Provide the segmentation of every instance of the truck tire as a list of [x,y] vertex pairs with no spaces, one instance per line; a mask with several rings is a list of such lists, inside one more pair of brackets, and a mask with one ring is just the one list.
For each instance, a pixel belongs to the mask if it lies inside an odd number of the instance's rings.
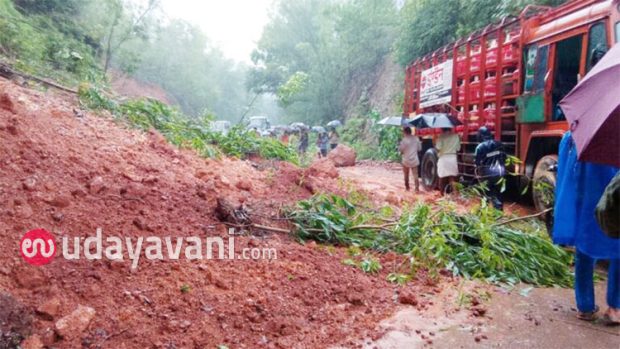
[[436,151],[434,148],[430,148],[424,153],[420,167],[421,173],[421,180],[423,188],[428,191],[436,189],[438,185],[437,164],[438,160],[438,156]]
[[[538,161],[534,171],[534,175],[532,183],[532,194],[535,207],[538,212],[541,212],[550,208],[553,208],[556,182],[558,155],[545,155]],[[549,236],[552,236],[553,220],[553,211],[549,211],[544,217]]]

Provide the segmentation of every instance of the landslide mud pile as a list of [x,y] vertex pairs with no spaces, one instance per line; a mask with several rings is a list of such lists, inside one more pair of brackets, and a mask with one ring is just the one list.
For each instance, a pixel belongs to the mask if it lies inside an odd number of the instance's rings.
[[[277,260],[209,260],[149,261],[141,258],[136,269],[130,268],[131,260],[66,260],[58,254],[52,263],[39,267],[29,265],[20,257],[19,244],[24,233],[35,228],[44,228],[54,233],[59,247],[61,237],[93,237],[99,227],[104,237],[113,236],[134,238],[147,237],[227,236],[227,229],[213,215],[218,197],[249,207],[258,216],[267,217],[277,215],[282,206],[310,196],[314,191],[339,191],[334,171],[301,170],[287,163],[256,166],[249,162],[229,159],[209,160],[169,145],[161,135],[133,130],[109,117],[95,115],[79,109],[74,96],[32,91],[0,79],[0,281],[0,298],[10,311],[0,312],[0,346],[27,338],[24,347],[91,348],[212,348],[223,345],[233,348],[319,348],[334,344],[347,344],[351,338],[376,337],[375,324],[395,310],[395,286],[385,281],[385,275],[368,275],[341,262],[346,257],[342,251],[313,244],[301,245],[285,234],[235,237],[235,251],[250,247],[268,247],[277,249]],[[422,287],[411,283],[408,289],[415,290]]]

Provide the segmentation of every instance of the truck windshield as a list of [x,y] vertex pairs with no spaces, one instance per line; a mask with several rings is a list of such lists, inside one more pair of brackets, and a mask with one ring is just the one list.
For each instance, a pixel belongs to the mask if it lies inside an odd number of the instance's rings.
[[590,70],[602,57],[607,51],[607,35],[603,21],[595,24],[590,28],[588,38],[588,48],[586,65],[586,72]]

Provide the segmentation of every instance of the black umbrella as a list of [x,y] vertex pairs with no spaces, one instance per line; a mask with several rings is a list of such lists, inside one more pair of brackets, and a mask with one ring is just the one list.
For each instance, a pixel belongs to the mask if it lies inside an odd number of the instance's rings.
[[456,126],[461,125],[460,121],[454,117],[448,114],[442,113],[427,113],[419,115],[410,121],[409,120],[409,125],[413,126],[419,129],[426,128],[452,128]]

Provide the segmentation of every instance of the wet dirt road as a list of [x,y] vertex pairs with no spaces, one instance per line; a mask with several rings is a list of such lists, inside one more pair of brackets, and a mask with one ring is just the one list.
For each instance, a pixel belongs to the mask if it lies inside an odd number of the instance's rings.
[[[589,323],[577,319],[576,314],[573,290],[557,288],[533,288],[528,285],[518,285],[512,291],[474,281],[466,282],[469,291],[463,291],[451,284],[444,285],[441,295],[428,295],[436,300],[431,309],[420,312],[412,307],[403,306],[396,314],[382,322],[379,327],[385,332],[380,338],[358,340],[364,348],[398,349],[423,348],[591,348],[620,348],[620,327],[608,327],[601,323]],[[373,197],[388,202],[412,203],[418,200],[431,201],[439,198],[438,193],[423,192],[417,195],[404,191],[401,167],[397,164],[362,164],[358,166],[339,169],[341,177],[357,186],[373,193]],[[471,305],[463,304],[463,298],[472,293],[487,295],[480,301],[484,316],[471,312]],[[606,308],[605,299],[606,281],[596,284],[597,302],[603,312]],[[532,213],[531,208],[509,203],[506,210],[519,214]]]

